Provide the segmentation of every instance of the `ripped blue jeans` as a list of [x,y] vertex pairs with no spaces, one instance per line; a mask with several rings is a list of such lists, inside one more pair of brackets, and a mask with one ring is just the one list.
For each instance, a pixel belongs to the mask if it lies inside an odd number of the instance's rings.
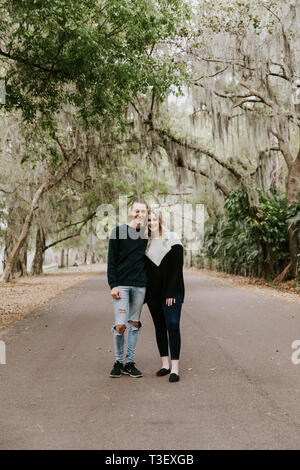
[[[121,294],[121,299],[113,299],[114,314],[115,322],[112,329],[114,336],[114,345],[116,361],[123,363],[124,355],[125,333],[121,334],[114,328],[118,325],[125,325],[128,331],[127,338],[126,363],[134,362],[134,357],[138,338],[141,326],[140,318],[146,291],[146,287],[124,286],[118,286]],[[134,326],[130,321],[139,322],[139,327]]]

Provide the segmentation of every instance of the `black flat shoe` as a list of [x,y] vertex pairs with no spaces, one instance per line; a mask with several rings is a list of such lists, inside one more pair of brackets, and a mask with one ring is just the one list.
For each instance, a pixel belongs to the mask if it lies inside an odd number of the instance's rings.
[[176,373],[171,373],[169,378],[169,382],[178,382],[180,379],[179,375],[175,374]]
[[162,368],[158,371],[157,371],[156,375],[159,376],[164,376],[170,373],[170,369]]

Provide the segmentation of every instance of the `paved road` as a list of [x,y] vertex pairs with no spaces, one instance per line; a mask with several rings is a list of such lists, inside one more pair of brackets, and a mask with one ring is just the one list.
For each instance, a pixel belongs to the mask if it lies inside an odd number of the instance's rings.
[[137,380],[123,375],[119,380],[108,377],[113,362],[111,325],[112,321],[111,301],[104,273],[68,289],[3,332],[0,337],[7,344],[7,364],[0,367],[0,449],[213,449],[300,449],[300,367],[291,363],[291,343],[300,337],[300,305],[287,303],[189,274],[185,275],[187,295],[182,315],[182,344],[181,381],[171,385],[166,377],[158,378],[154,374],[160,364],[154,339],[154,330],[147,307],[143,309],[142,317],[143,327],[137,349],[136,361],[145,376]]

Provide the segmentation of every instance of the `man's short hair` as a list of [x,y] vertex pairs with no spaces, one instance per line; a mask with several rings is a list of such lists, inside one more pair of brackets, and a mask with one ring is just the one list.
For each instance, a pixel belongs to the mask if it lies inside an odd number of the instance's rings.
[[131,211],[132,209],[134,204],[137,203],[144,204],[146,207],[148,211],[148,206],[146,201],[142,199],[136,199],[131,203],[130,208]]

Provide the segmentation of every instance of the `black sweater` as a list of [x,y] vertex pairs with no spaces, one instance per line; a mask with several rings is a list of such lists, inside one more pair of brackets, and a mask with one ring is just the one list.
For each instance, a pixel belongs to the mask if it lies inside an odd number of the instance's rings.
[[182,245],[178,244],[175,244],[162,260],[159,266],[154,263],[145,255],[146,260],[147,278],[148,280],[146,292],[145,302],[151,299],[158,299],[175,298],[178,291],[184,300],[185,290],[183,275],[183,269],[184,253]]
[[147,243],[142,231],[139,229],[135,229],[125,224],[123,224],[113,229],[110,237],[108,251],[108,258],[107,275],[108,283],[111,289],[114,287],[121,285],[129,286],[144,287],[147,285],[147,279],[145,263],[145,251]]

